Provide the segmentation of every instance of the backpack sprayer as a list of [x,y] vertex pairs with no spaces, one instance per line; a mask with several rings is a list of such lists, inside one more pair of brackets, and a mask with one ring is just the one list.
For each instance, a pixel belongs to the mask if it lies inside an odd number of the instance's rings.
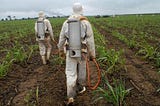
[[45,38],[45,25],[44,20],[40,21],[37,21],[37,32],[38,32],[37,36],[39,40],[44,40]]
[[81,58],[81,22],[77,19],[69,19],[68,22],[68,26],[69,40],[69,56],[72,57],[76,57]]
[[86,62],[86,68],[88,69],[86,69],[88,76],[88,84],[89,88],[93,90],[97,88],[100,82],[101,76],[100,69],[98,64],[96,60],[94,58],[93,61],[95,64],[97,68],[98,74],[98,80],[95,86],[92,87],[91,85],[90,78],[90,73],[89,62],[87,56],[83,55],[82,56],[81,46],[82,42],[81,44],[81,31],[84,29],[81,29],[81,21],[78,19],[69,19],[67,23],[68,23],[68,30],[69,40],[68,38],[69,42],[69,56],[72,57],[81,58],[81,57],[85,58]]

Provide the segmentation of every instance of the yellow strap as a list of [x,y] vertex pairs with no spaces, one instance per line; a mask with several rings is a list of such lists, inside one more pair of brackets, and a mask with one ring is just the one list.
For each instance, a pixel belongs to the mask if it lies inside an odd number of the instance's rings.
[[79,21],[86,20],[88,21],[88,18],[83,16],[82,15],[79,19],[81,20]]

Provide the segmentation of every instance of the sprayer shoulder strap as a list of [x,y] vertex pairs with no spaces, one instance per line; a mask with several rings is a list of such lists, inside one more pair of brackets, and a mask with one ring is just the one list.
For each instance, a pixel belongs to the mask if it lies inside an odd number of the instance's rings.
[[38,23],[42,23],[40,22],[44,23],[44,19],[43,20],[39,20],[35,21]]
[[80,21],[87,20],[88,22],[88,18],[84,16],[80,16],[79,19]]
[[[82,21],[84,20],[88,21],[87,17],[81,16],[77,18],[72,18],[67,20],[67,23],[70,23],[80,21],[81,27],[82,25]],[[85,37],[84,35],[82,39],[84,40],[86,37],[87,29],[87,25],[85,24],[84,23],[85,27]]]
[[[81,21],[85,20],[88,21],[88,18],[84,16],[80,16],[79,19]],[[85,35],[83,39],[84,40],[85,40],[87,36],[87,26],[88,25],[84,24],[86,29],[85,30]]]

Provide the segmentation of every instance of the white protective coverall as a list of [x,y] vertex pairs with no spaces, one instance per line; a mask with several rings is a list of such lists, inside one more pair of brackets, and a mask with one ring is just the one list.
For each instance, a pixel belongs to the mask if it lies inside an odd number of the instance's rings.
[[[43,12],[40,12],[39,15],[38,21],[40,21],[44,20],[45,26],[45,33],[48,33],[49,36],[45,36],[45,39],[43,40],[39,40],[36,36],[36,42],[37,40],[39,44],[40,56],[41,54],[43,64],[46,64],[46,60],[49,60],[52,48],[51,42],[51,38],[54,42],[53,32],[52,27],[49,20],[47,18],[46,20]],[[37,36],[37,21],[35,24],[35,32]]]
[[[67,97],[70,98],[74,98],[76,96],[77,84],[82,85],[80,86],[85,86],[86,84],[86,62],[84,58],[83,57],[79,60],[78,58],[72,57],[69,56],[69,50],[66,50],[66,69],[65,69],[67,84]],[[88,54],[94,58],[95,58],[95,46],[93,33],[91,25],[88,20],[84,19],[85,20],[81,20],[81,27],[83,27],[83,32],[81,32],[81,37],[83,40],[82,43],[83,44],[84,44],[88,47],[86,48],[81,48],[83,49],[82,52],[83,55],[87,55]],[[67,37],[68,39],[68,26],[67,19],[63,24],[60,35],[59,40],[58,47],[60,51],[63,50],[64,45],[68,42]],[[74,18],[79,19],[84,18],[86,18],[81,15],[78,14],[72,15],[68,18]],[[86,38],[84,39],[82,38]]]

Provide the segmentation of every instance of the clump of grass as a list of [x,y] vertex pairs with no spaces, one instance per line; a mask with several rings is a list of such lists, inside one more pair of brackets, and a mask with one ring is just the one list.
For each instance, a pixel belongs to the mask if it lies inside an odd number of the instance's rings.
[[0,66],[0,77],[4,76],[8,73],[7,72],[9,69],[12,63],[12,62],[3,61],[2,65],[1,63]]
[[53,61],[54,64],[63,65],[65,64],[65,56],[64,58],[58,55],[54,55],[53,58],[54,58],[51,62]]
[[31,45],[33,46],[28,46],[28,50],[29,49],[27,53],[28,54],[27,59],[27,63],[29,61],[32,56],[35,50],[36,51],[38,49],[38,45]]
[[13,56],[16,62],[23,62],[26,58],[27,56],[22,46],[21,48],[17,49],[18,48],[14,48],[13,52]]
[[120,80],[121,81],[116,81],[114,80],[113,84],[111,84],[106,80],[105,79],[104,86],[108,88],[101,87],[97,87],[99,88],[95,91],[98,96],[98,98],[93,102],[96,102],[102,99],[106,100],[108,103],[111,103],[116,106],[121,106],[125,104],[125,98],[129,93],[131,89],[126,89],[125,87],[125,83]]
[[28,106],[29,106],[29,101],[30,103],[33,93],[33,91],[31,90],[25,95],[24,100],[27,105]]
[[2,64],[0,66],[0,77],[5,76],[9,70],[13,63],[14,62],[20,63],[25,62],[25,61],[27,57],[27,55],[23,47],[21,46],[20,45],[16,40],[15,42],[15,46],[12,48],[8,50],[5,50],[7,53],[4,59],[3,60]]
[[35,90],[32,89],[28,91],[24,98],[24,102],[25,102],[27,106],[38,106],[39,104],[38,105],[39,101],[39,86],[37,86]]

